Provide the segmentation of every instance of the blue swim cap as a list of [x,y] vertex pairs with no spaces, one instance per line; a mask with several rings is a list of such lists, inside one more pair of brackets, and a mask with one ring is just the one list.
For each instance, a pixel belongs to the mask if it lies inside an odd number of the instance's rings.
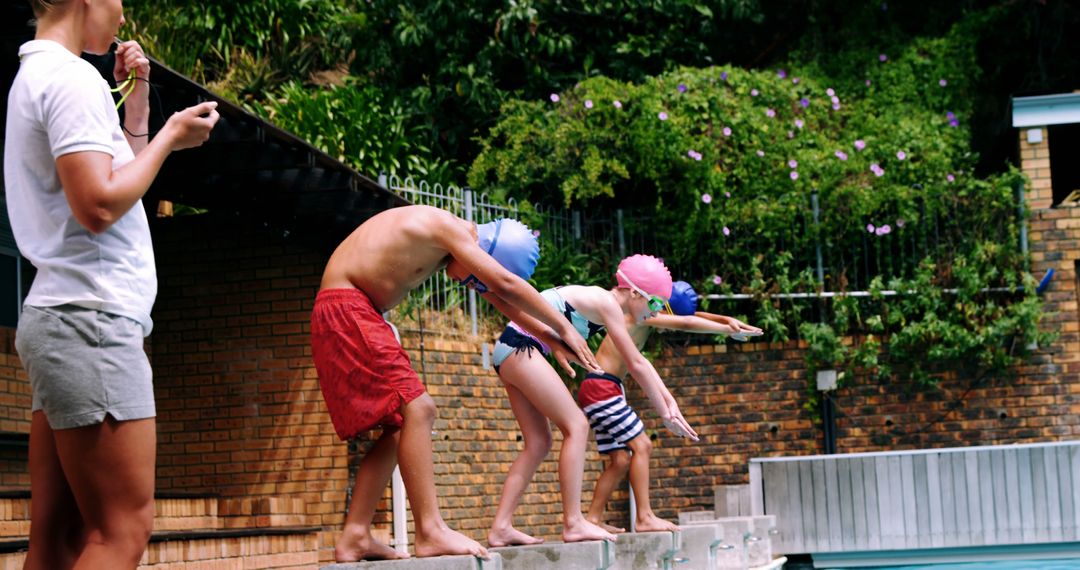
[[698,296],[690,284],[684,281],[677,281],[673,283],[672,292],[669,302],[673,312],[677,315],[692,315],[696,312],[698,301]]
[[[483,224],[477,224],[478,246],[490,255],[506,269],[523,279],[528,280],[534,272],[540,257],[538,240],[531,230],[524,224],[514,219],[502,218]],[[462,282],[467,285],[471,283],[477,291],[482,293],[487,291],[487,287],[474,276],[470,275]]]

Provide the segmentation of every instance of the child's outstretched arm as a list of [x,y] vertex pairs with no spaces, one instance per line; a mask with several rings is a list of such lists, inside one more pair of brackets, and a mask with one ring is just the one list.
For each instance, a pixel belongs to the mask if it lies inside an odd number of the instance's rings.
[[612,299],[600,307],[600,312],[609,336],[603,341],[613,343],[636,382],[640,385],[668,429],[675,435],[698,441],[698,435],[689,425],[683,416],[678,406],[651,363],[641,354],[627,329],[623,314],[618,304]]
[[730,316],[721,315],[698,311],[694,316],[730,326],[737,330],[731,334],[732,338],[743,341],[747,340],[747,337],[757,336],[761,336],[763,333],[762,329],[752,326]]
[[722,334],[731,335],[739,332],[737,327],[717,321],[693,315],[673,315],[660,313],[646,320],[644,324],[656,329],[673,330],[692,333],[713,334]]
[[520,312],[533,317],[557,332],[559,336],[573,351],[577,360],[590,369],[599,369],[599,365],[584,339],[577,333],[570,323],[537,292],[534,288],[521,278],[502,267],[496,260],[479,248],[474,237],[459,223],[446,223],[437,234],[441,245],[449,252],[453,260],[486,285],[489,292],[495,294],[508,304],[518,308]]

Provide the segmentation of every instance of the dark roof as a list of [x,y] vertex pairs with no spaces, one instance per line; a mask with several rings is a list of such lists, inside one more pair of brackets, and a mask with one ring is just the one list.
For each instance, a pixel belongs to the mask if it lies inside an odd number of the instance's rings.
[[[323,246],[334,246],[364,220],[378,212],[409,203],[402,198],[302,140],[210,92],[204,87],[151,58],[151,77],[157,96],[151,95],[151,107],[160,105],[160,113],[152,110],[151,133],[160,128],[162,121],[174,112],[207,100],[217,101],[221,118],[207,143],[197,148],[174,152],[167,160],[147,195],[150,204],[162,199],[219,212],[229,212],[281,230],[294,237]],[[28,24],[31,14],[27,2],[6,2],[0,13],[0,47],[3,51],[0,74],[3,97],[0,106],[6,116],[6,94],[18,68],[17,47],[33,37],[33,30]],[[111,54],[102,58],[86,57],[101,69],[112,69]]]

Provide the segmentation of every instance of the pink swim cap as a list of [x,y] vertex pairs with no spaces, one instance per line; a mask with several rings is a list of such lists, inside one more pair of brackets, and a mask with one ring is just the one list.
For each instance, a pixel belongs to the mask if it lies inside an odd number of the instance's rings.
[[620,262],[616,276],[618,287],[631,289],[635,286],[649,294],[659,296],[667,300],[672,294],[673,281],[670,273],[661,260],[653,256],[637,254],[626,258]]

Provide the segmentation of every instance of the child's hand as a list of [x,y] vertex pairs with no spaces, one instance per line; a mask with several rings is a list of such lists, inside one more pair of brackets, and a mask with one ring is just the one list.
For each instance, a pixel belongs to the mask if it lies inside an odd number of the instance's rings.
[[603,372],[603,371],[589,347],[585,339],[572,328],[568,326],[568,333],[561,336],[566,345],[574,354],[574,360],[587,369],[596,372]]
[[576,362],[576,354],[570,349],[561,340],[549,344],[552,355],[558,363],[572,379],[577,375],[571,366],[571,362]]
[[662,418],[664,425],[670,432],[679,437],[687,437],[695,441],[699,441],[698,435],[689,425],[681,413],[677,406],[672,406],[669,410],[669,415]]

